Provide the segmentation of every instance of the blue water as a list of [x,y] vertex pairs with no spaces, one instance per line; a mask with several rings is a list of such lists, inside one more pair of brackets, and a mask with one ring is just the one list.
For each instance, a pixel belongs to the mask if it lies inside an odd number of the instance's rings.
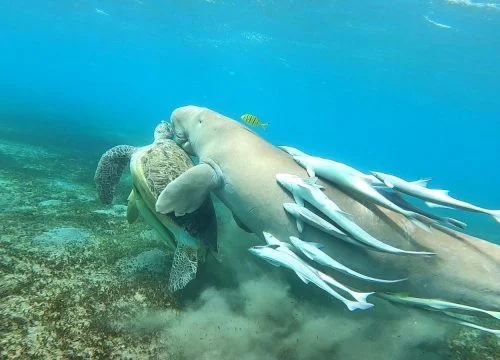
[[[209,260],[186,290],[174,296],[165,292],[170,265],[165,268],[165,248],[143,222],[125,223],[125,212],[132,179],[125,174],[112,207],[98,202],[93,177],[101,153],[120,143],[141,145],[151,142],[154,127],[177,107],[189,104],[205,106],[238,120],[243,113],[255,114],[270,126],[256,131],[273,144],[294,146],[311,154],[341,161],[366,172],[371,170],[394,174],[409,180],[432,177],[431,188],[449,189],[452,196],[491,209],[500,209],[500,0],[0,0],[0,319],[0,358],[39,359],[65,358],[280,359],[497,359],[500,343],[491,335],[474,335],[427,312],[374,299],[375,309],[351,313],[316,287],[303,284],[292,271],[275,268],[248,253],[248,247],[258,243],[257,237],[237,230],[230,212],[217,204],[222,263]],[[441,209],[437,211],[468,223],[468,233],[500,244],[500,226],[488,215]],[[430,296],[467,303],[468,299],[495,299],[498,288],[467,289],[467,272],[459,268],[456,292],[434,291]],[[485,260],[463,264],[473,270],[479,284],[492,284],[496,272],[495,256],[471,245],[472,258]],[[436,276],[421,284],[425,295],[454,264],[456,253],[448,253],[442,266],[436,260]],[[384,265],[366,271],[366,275],[394,279],[398,274],[384,273]],[[345,281],[360,291],[377,291],[373,284]],[[363,273],[358,257],[337,259]],[[480,325],[498,328],[498,320],[481,319]],[[405,289],[404,284],[386,287],[389,292]]]
[[162,1],[157,0],[73,1],[4,1],[0,3],[0,119],[28,125],[42,122],[47,129],[77,129],[81,126],[137,132],[139,140],[148,139],[155,124],[178,106],[192,103],[209,107],[235,118],[246,112],[255,114],[272,125],[262,135],[275,144],[293,145],[315,154],[346,162],[364,171],[373,170],[393,173],[409,179],[433,176],[433,187],[450,189],[453,195],[488,208],[500,208],[500,172],[498,157],[500,150],[500,9],[446,1],[242,1],[202,0]]

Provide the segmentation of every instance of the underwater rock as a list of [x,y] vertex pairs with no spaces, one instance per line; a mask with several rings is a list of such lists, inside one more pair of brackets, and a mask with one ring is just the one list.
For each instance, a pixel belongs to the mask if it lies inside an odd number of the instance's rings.
[[170,265],[168,257],[166,253],[159,249],[153,249],[141,253],[133,257],[122,259],[117,262],[117,266],[123,276],[130,278],[142,275],[147,275],[149,274],[158,276],[168,278],[170,271]]
[[57,206],[63,203],[61,202],[63,201],[56,199],[50,199],[48,200],[40,201],[38,205],[42,207],[48,207]]
[[105,209],[101,209],[93,211],[93,213],[111,216],[120,217],[125,217],[126,215],[127,210],[127,206],[123,205],[120,205],[116,204],[118,205],[113,205],[112,207]]
[[11,274],[6,275],[0,278],[0,297],[2,297],[18,292],[22,287],[26,285],[29,281],[28,277],[25,275]]
[[139,236],[142,241],[147,242],[161,241],[161,238],[155,230],[151,229],[147,230],[145,230],[141,232]]
[[53,250],[58,249],[63,249],[72,246],[83,246],[87,244],[95,242],[95,240],[91,233],[82,229],[71,227],[59,227],[43,233],[33,238],[32,243],[44,249],[49,249]]

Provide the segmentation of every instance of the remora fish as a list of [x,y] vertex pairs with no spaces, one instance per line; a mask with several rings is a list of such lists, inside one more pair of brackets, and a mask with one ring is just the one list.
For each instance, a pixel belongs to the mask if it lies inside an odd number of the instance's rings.
[[467,226],[467,224],[456,219],[448,217],[441,217],[437,215],[427,212],[415,206],[409,202],[405,200],[401,194],[397,192],[384,191],[382,194],[395,204],[410,211],[412,211],[432,220],[439,221],[437,222],[448,224],[461,229],[465,229]]
[[277,250],[285,252],[291,255],[292,256],[297,256],[293,251],[293,245],[290,244],[282,241],[278,239],[273,235],[271,233],[263,231],[263,235],[265,240],[268,246],[269,245],[278,246]]
[[299,232],[303,232],[303,223],[306,223],[326,233],[344,241],[367,249],[367,246],[361,242],[357,241],[341,230],[334,225],[317,215],[310,210],[305,207],[295,203],[284,203],[283,205],[284,209],[296,219]]
[[416,214],[401,208],[390,201],[373,188],[370,182],[366,181],[366,175],[359,171],[347,165],[335,161],[307,155],[305,156],[298,155],[293,157],[296,162],[307,170],[308,174],[312,177],[319,176],[343,188],[356,193],[373,203],[392,210],[414,220]]
[[95,10],[97,14],[105,16],[110,16],[110,14],[109,14],[103,10],[96,8]]
[[308,202],[322,212],[339,226],[348,234],[355,239],[379,251],[395,254],[422,255],[435,255],[431,252],[408,251],[397,248],[382,242],[369,234],[356,224],[344,215],[349,215],[344,212],[331,200],[321,191],[321,187],[316,184],[316,178],[302,179],[296,175],[286,174],[277,174],[276,179],[280,185],[292,193],[294,199],[299,205],[304,206],[304,200]]
[[448,190],[434,189],[429,189],[426,187],[428,179],[409,182],[395,176],[377,172],[372,172],[379,180],[383,181],[385,185],[396,190],[421,199],[425,201],[427,205],[431,207],[436,206],[435,204],[475,212],[485,213],[493,217],[498,222],[500,222],[500,210],[495,210],[485,209],[460,200],[455,199],[448,195]]
[[323,273],[311,266],[306,263],[299,257],[290,249],[294,249],[293,245],[279,240],[273,235],[267,232],[263,232],[264,237],[266,242],[269,246],[273,246],[275,250],[283,252],[293,257],[302,262],[306,265],[314,272],[324,281],[329,284],[348,293],[356,300],[365,304],[367,296],[373,294],[373,292],[363,293],[355,291],[347,287],[330,276]]
[[373,307],[373,304],[362,302],[358,302],[347,299],[328,286],[326,282],[309,266],[301,260],[285,252],[276,250],[277,245],[269,245],[265,246],[254,246],[249,249],[250,252],[275,266],[283,266],[290,269],[295,272],[300,279],[307,284],[307,283],[311,282],[332,296],[341,301],[347,306],[350,311],[361,309],[367,309]]
[[488,328],[472,323],[464,321],[458,321],[456,322],[462,325],[476,329],[490,333],[499,337],[500,337],[500,329],[494,329]]
[[491,311],[478,308],[466,305],[450,302],[444,300],[436,299],[419,298],[406,296],[402,295],[383,293],[379,293],[378,296],[386,299],[392,301],[400,303],[439,310],[445,312],[448,310],[459,310],[465,312],[473,313],[486,314],[490,316],[500,320],[500,312],[496,311]]
[[307,156],[307,154],[298,149],[295,148],[290,146],[277,146],[281,149],[287,153],[291,156]]
[[320,264],[334,269],[346,274],[365,280],[373,282],[386,283],[394,283],[403,281],[407,280],[407,278],[392,280],[388,280],[375,278],[364,275],[359,273],[340,263],[329,256],[321,250],[320,251],[321,244],[306,242],[296,237],[292,236],[290,238],[291,243],[310,259]]
[[[350,168],[355,174],[357,176],[364,179],[366,181],[372,186],[376,187],[380,187],[385,186],[381,181],[374,176],[369,174],[365,174],[353,168]],[[298,156],[303,156],[312,157],[312,156],[305,153],[300,150],[293,147],[287,146],[279,146],[279,148],[286,152],[293,157]],[[315,175],[309,175],[313,177]]]
[[450,321],[472,328],[480,330],[498,336],[500,336],[500,329],[494,329],[481,326],[477,325],[477,324],[466,321],[465,321],[455,313],[444,311],[444,313],[448,316],[454,320],[449,319],[451,320]]

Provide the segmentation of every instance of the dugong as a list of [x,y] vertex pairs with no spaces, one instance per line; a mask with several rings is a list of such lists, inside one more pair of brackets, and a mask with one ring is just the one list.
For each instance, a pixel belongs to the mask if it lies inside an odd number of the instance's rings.
[[[327,181],[319,180],[326,195],[352,216],[356,223],[375,237],[393,246],[407,250],[430,251],[437,255],[430,257],[406,256],[373,252],[338,240],[308,225],[300,235],[295,225],[295,219],[284,210],[283,204],[293,202],[292,197],[276,183],[276,173],[288,173],[306,178],[308,174],[289,154],[269,143],[242,124],[207,108],[195,106],[185,106],[174,110],[171,117],[177,143],[189,153],[199,158],[199,164],[188,170],[167,186],[159,196],[156,205],[156,210],[162,213],[186,214],[196,210],[211,191],[230,209],[238,225],[260,237],[264,230],[284,240],[293,235],[307,241],[318,242],[328,246],[323,250],[348,266],[377,277],[408,277],[408,281],[396,284],[384,285],[369,284],[369,290],[405,292],[414,297],[437,298],[492,310],[500,310],[500,246],[486,241],[450,230],[433,229],[426,231],[412,225],[408,219],[392,211],[370,203],[364,203],[343,192]],[[367,285],[360,282],[355,285],[361,289]]]

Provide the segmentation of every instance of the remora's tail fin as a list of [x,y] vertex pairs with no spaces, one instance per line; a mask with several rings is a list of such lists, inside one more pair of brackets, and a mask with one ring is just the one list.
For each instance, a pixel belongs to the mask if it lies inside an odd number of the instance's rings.
[[500,210],[493,210],[495,211],[491,211],[490,214],[496,221],[500,223]]
[[350,301],[346,303],[346,305],[350,311],[358,310],[365,310],[370,308],[374,306],[373,304],[365,302],[360,302]]
[[352,291],[352,295],[358,302],[365,303],[367,302],[367,297],[370,295],[374,294],[374,292],[369,292],[365,293]]
[[447,218],[449,217],[445,218],[444,217],[445,222],[461,229],[465,229],[467,226],[467,224],[458,220],[453,218]]

